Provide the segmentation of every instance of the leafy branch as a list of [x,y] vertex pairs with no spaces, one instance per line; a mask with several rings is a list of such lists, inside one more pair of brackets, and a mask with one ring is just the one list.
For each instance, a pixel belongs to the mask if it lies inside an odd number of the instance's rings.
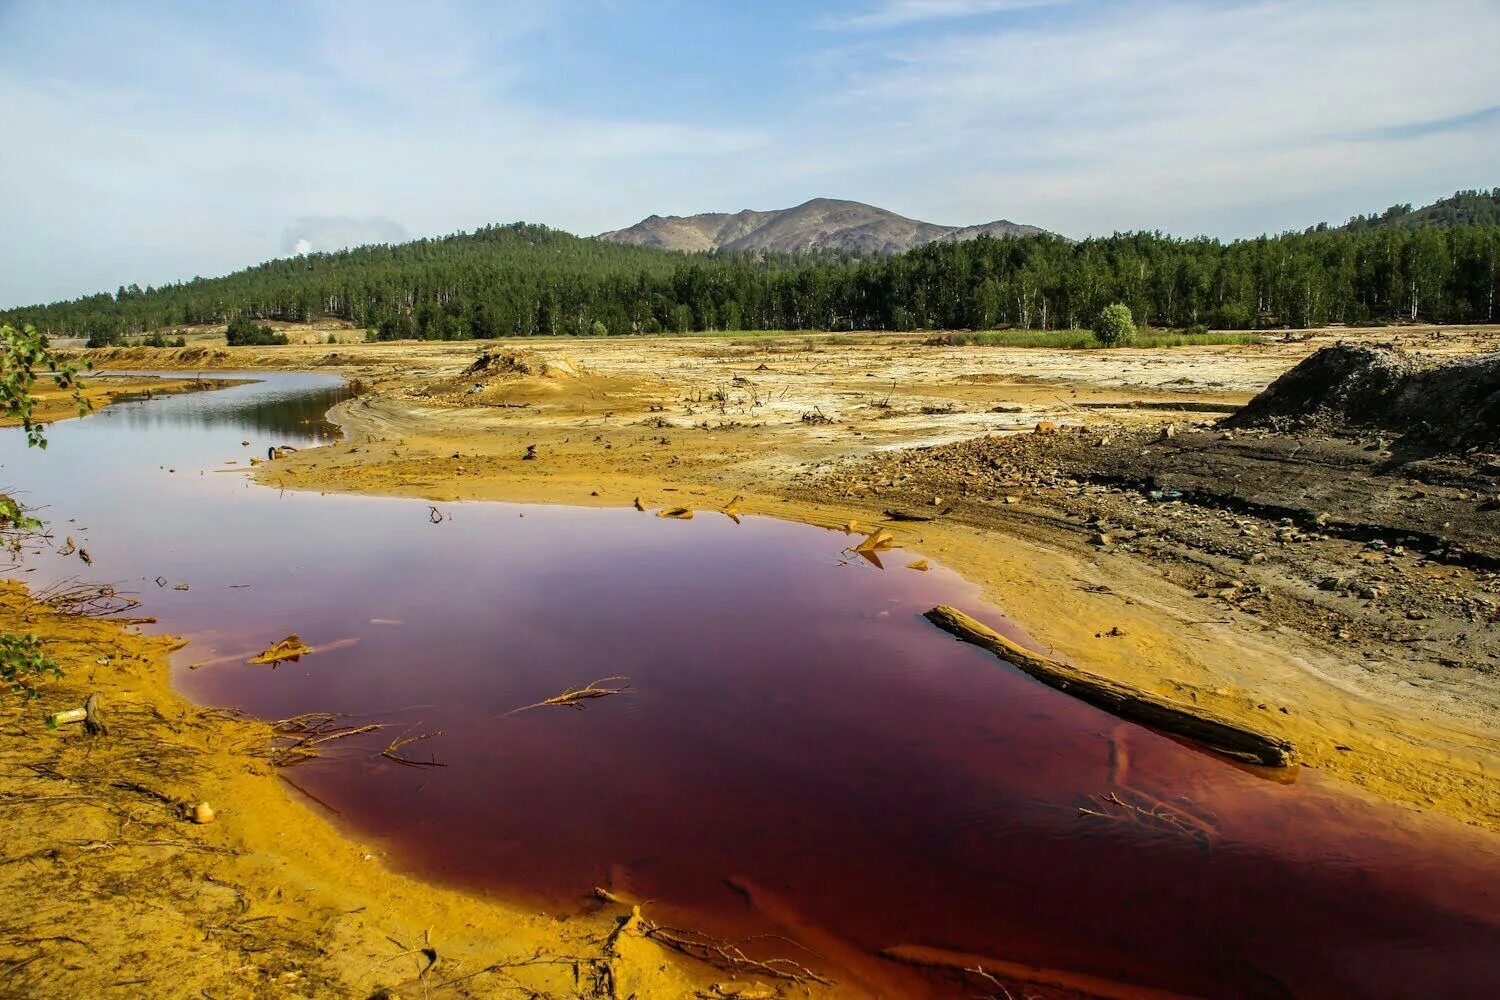
[[35,634],[0,635],[0,683],[29,700],[37,698],[36,681],[46,677],[57,679],[63,675],[55,661],[43,654],[41,641]]
[[33,418],[34,388],[40,370],[61,389],[69,390],[81,416],[89,411],[90,406],[83,392],[84,384],[78,377],[76,364],[62,360],[50,350],[45,336],[28,324],[19,329],[7,324],[0,326],[0,404],[6,415],[20,420],[27,436],[28,446],[46,448],[45,425]]

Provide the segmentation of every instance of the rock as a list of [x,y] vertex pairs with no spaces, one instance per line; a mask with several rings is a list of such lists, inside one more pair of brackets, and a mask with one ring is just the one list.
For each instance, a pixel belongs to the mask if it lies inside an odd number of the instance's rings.
[[204,825],[213,823],[216,818],[215,812],[209,803],[205,802],[198,802],[191,807],[191,819],[195,824]]
[[1174,424],[1168,424],[1161,429],[1160,436],[1163,439],[1170,439],[1175,437],[1177,433],[1177,430]]

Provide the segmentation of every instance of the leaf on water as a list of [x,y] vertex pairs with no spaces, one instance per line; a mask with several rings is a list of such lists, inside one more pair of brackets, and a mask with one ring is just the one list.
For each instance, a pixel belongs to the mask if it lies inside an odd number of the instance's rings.
[[313,650],[304,644],[297,634],[291,634],[246,662],[250,664],[274,664],[285,661],[298,661],[302,655],[310,654]]
[[882,528],[878,528],[867,536],[859,545],[855,546],[854,551],[858,553],[875,552],[895,548],[895,538]]
[[927,560],[923,559],[919,559],[907,564],[907,568],[913,570],[924,572],[928,571],[929,567]]
[[638,511],[645,511],[646,508],[639,497],[635,497],[633,504],[634,508]]
[[690,508],[682,507],[675,507],[673,508],[666,508],[657,512],[656,516],[664,518],[683,519],[691,519],[693,516],[693,512]]

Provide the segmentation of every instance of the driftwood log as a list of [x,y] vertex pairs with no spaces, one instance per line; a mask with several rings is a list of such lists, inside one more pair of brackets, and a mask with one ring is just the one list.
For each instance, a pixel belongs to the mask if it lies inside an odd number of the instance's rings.
[[961,640],[988,650],[1043,683],[1111,713],[1179,736],[1241,761],[1273,767],[1286,767],[1295,760],[1295,747],[1288,741],[1220,718],[1200,708],[1178,704],[1027,650],[962,612],[944,604],[925,613],[926,619]]

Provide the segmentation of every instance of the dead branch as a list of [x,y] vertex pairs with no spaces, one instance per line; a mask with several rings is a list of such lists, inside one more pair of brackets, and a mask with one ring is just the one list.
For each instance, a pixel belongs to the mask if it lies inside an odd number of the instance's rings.
[[141,601],[132,596],[118,592],[113,585],[82,582],[75,577],[62,580],[34,592],[34,600],[63,614],[90,617],[105,617],[123,614],[140,607]]
[[[569,707],[581,710],[587,700],[623,693],[630,688],[629,677],[616,675],[598,679],[581,688],[566,690],[560,694],[539,702],[517,708],[504,714],[508,716],[539,707]],[[600,687],[610,681],[623,681],[624,683],[616,687]]]
[[404,765],[414,767],[439,767],[447,765],[434,759],[424,761],[411,759],[401,755],[398,751],[411,744],[443,735],[443,730],[409,736],[403,735],[392,740],[379,754],[383,757]]
[[341,722],[346,716],[329,713],[305,713],[272,724],[274,735],[269,747],[258,755],[265,756],[273,764],[280,767],[290,766],[318,756],[322,746],[336,740],[377,731],[384,727],[380,724],[346,725]]
[[1089,796],[1090,805],[1078,807],[1078,814],[1100,820],[1121,823],[1152,830],[1187,837],[1210,847],[1217,830],[1212,821],[1191,814],[1171,806],[1142,792],[1126,789],[1122,795],[1116,792],[1098,793]]
[[777,940],[802,947],[790,939],[777,935],[760,935],[735,942],[690,930],[661,926],[642,919],[639,926],[643,935],[671,949],[722,969],[763,975],[799,984],[814,982],[827,986],[833,985],[833,981],[816,973],[793,959],[778,957],[761,960],[750,958],[741,946],[757,940]]

